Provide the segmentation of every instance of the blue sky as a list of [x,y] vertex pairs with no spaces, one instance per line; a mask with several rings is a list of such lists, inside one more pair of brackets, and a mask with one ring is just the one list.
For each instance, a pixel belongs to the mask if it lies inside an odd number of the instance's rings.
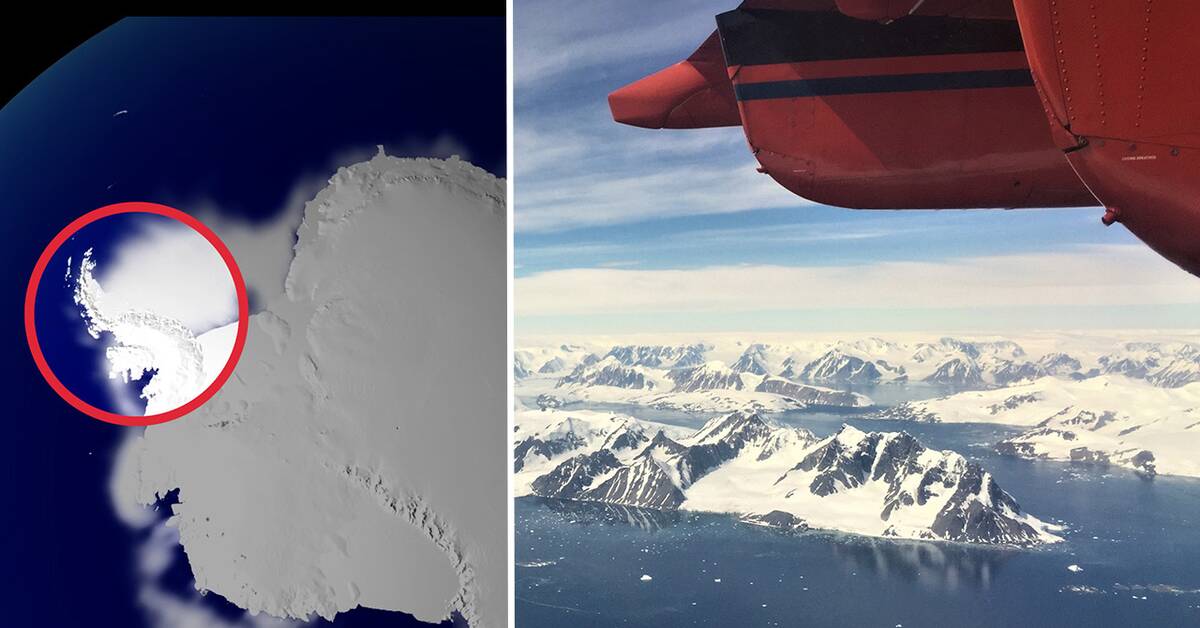
[[[686,57],[713,30],[713,15],[734,7],[735,2],[643,3],[630,1],[575,3],[517,0],[515,8],[515,287],[518,333],[614,333],[652,331],[860,330],[864,331],[1128,327],[1147,328],[1191,326],[1200,316],[1200,282],[1152,254],[1121,226],[1102,227],[1098,208],[1003,211],[853,211],[817,205],[792,195],[758,172],[740,128],[656,132],[613,123],[605,97],[614,89]],[[731,280],[737,269],[762,281]]]

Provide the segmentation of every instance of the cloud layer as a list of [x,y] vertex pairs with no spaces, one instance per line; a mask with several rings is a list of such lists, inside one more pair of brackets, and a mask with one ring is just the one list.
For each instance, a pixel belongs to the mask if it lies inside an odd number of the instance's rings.
[[619,125],[612,120],[607,103],[608,92],[688,56],[715,28],[714,15],[732,7],[728,2],[705,0],[683,6],[618,0],[614,2],[571,4],[534,0],[518,4],[514,18],[515,123],[514,146],[516,204],[514,226],[520,232],[548,232],[597,225],[613,225],[666,217],[699,215],[808,204],[778,187],[766,176],[757,174],[740,128],[659,132]]
[[113,261],[98,268],[100,281],[104,288],[107,307],[111,312],[117,313],[132,309],[152,312],[178,320],[197,334],[233,321],[237,318],[236,293],[229,269],[214,247],[197,232],[177,221],[147,215],[144,221],[138,221],[142,229],[141,234],[118,246]]
[[636,270],[613,268],[556,270],[517,279],[514,285],[516,316],[632,314],[673,311],[711,312],[867,308],[935,308],[1049,306],[1096,306],[1183,304],[1200,303],[1200,282],[1142,246],[1121,245],[1079,248],[1061,252],[962,258],[935,262],[889,261],[860,265],[788,267],[764,265],[720,266],[686,270]]

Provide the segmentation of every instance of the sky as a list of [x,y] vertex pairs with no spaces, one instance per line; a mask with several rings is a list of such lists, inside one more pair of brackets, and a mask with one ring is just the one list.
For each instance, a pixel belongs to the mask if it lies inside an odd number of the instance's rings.
[[514,13],[515,95],[515,301],[517,334],[602,334],[671,331],[990,331],[1052,329],[1191,329],[1200,318],[1200,281],[1158,257],[1121,226],[1103,227],[1100,208],[937,211],[855,211],[819,205],[793,195],[759,173],[740,128],[658,131],[629,127],[612,122],[605,98],[610,91],[687,57],[713,30],[715,14],[734,8],[734,0],[647,4],[626,0],[571,3],[517,0]]

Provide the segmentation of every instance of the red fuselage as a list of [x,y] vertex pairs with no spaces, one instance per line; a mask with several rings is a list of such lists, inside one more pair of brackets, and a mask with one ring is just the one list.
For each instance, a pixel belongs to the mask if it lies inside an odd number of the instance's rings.
[[611,93],[609,100],[616,121],[652,128],[691,128],[741,125],[763,172],[797,195],[825,204],[858,209],[1002,208],[1107,205],[1106,222],[1120,221],[1161,254],[1194,274],[1200,274],[1200,154],[1197,150],[1200,98],[1200,65],[1200,40],[1184,33],[1200,16],[1185,0],[1142,2],[1078,3],[1061,0],[1017,0],[1016,9],[1008,2],[963,3],[952,0],[761,0],[717,16],[717,31],[687,60]]

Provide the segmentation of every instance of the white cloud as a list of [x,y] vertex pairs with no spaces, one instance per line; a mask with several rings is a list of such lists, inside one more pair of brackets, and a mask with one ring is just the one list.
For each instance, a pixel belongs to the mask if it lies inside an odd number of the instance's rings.
[[136,237],[120,245],[113,260],[99,267],[99,280],[104,287],[106,310],[117,313],[133,309],[147,311],[179,320],[197,334],[237,319],[236,294],[228,268],[214,247],[198,233],[187,226],[170,219],[151,217],[138,225],[144,228]]
[[583,164],[605,163],[605,170],[635,172],[654,170],[646,165],[665,157],[711,160],[714,155],[735,156],[738,163],[753,164],[741,126],[682,130],[653,130],[624,126],[613,121],[602,93],[584,107],[562,111],[551,117],[518,114],[514,134],[514,158],[517,175],[521,177],[545,176],[549,174],[581,174]]
[[865,220],[857,224],[839,223],[814,223],[777,224],[721,229],[698,229],[675,232],[661,238],[655,245],[667,248],[710,248],[720,246],[730,246],[748,248],[771,245],[785,245],[827,242],[842,242],[881,239],[913,234],[927,235],[944,227],[923,223],[910,226],[898,226],[895,220]]
[[600,120],[543,120],[526,124],[519,121],[514,140],[516,179],[515,229],[524,232],[542,232],[676,216],[735,212],[762,208],[812,205],[807,200],[794,196],[755,170],[756,162],[746,149],[741,128],[659,132],[621,127],[604,113]]
[[121,442],[117,447],[113,456],[113,468],[109,477],[108,490],[114,512],[122,523],[135,530],[142,530],[152,525],[157,521],[157,517],[151,509],[139,504],[136,498],[136,486],[125,479],[136,475],[136,470],[131,466],[136,464],[136,450],[138,441],[145,428],[127,428]]
[[[417,140],[410,140],[397,145],[384,146],[388,155],[399,157],[420,157],[445,159],[456,156],[465,161],[471,161],[472,155],[468,147],[456,138],[448,134],[442,133],[431,141]],[[341,162],[347,165],[368,159],[375,153],[372,153],[364,158]]]
[[[893,223],[866,221],[862,224],[826,223],[779,224],[725,229],[701,229],[683,230],[655,236],[652,246],[656,254],[691,251],[704,255],[709,251],[725,248],[753,251],[765,246],[786,246],[833,242],[857,242],[889,238],[911,234],[928,235],[945,227],[923,223],[909,227],[897,226]],[[635,240],[613,241],[592,240],[580,242],[518,245],[515,254],[518,261],[530,264],[561,263],[565,260],[594,260],[589,262],[575,261],[575,268],[629,266],[644,263],[647,243]]]
[[[305,204],[327,185],[338,169],[371,159],[378,152],[378,145],[345,148],[331,155],[322,167],[298,177],[284,202],[266,221],[251,222],[242,216],[224,211],[217,202],[207,198],[179,200],[177,206],[186,208],[217,234],[232,252],[239,266],[252,299],[266,302],[282,292],[285,278],[291,263],[296,231],[301,222]],[[447,158],[456,155],[469,162],[471,156],[467,148],[453,136],[443,133],[433,139],[409,138],[395,145],[384,145],[386,154],[401,157]]]
[[659,132],[620,125],[612,120],[605,96],[623,84],[687,57],[714,29],[714,16],[733,5],[715,0],[669,5],[635,2],[585,3],[573,4],[534,0],[516,6],[514,44],[517,91],[514,146],[516,204],[514,226],[520,232],[541,232],[642,221],[658,218],[809,204],[754,171],[755,165],[740,127]]
[[179,545],[179,535],[177,527],[161,523],[152,527],[148,536],[136,549],[136,560],[139,576],[144,579],[156,579],[163,575],[169,568],[174,561],[174,555]]
[[1095,306],[1200,303],[1200,282],[1141,245],[1078,247],[1066,252],[976,257],[933,262],[883,262],[861,265],[789,267],[764,265],[711,267],[689,270],[572,269],[546,272],[514,280],[514,297],[516,316],[620,314],[684,311],[695,313],[862,308],[940,308],[1037,306]]
[[175,592],[164,588],[161,581],[176,559],[179,546],[178,530],[153,509],[139,505],[134,496],[135,486],[126,480],[134,473],[127,466],[136,463],[135,451],[142,429],[132,429],[127,432],[114,457],[114,469],[109,482],[109,494],[116,516],[142,538],[133,546],[137,599],[143,610],[148,624],[155,628],[299,628],[309,622],[279,619],[261,613],[257,615],[245,612],[235,619],[226,619],[215,613],[198,591]]
[[675,53],[681,59],[697,47],[715,27],[715,14],[732,8],[733,3],[714,0],[659,4],[630,0],[615,3],[567,2],[544,0],[529,0],[516,4],[514,16],[514,82],[519,88],[567,72],[584,72],[602,64],[612,64],[643,56]]
[[515,182],[521,182],[525,176],[532,176],[555,167],[561,167],[565,164],[576,164],[588,154],[588,142],[585,136],[577,130],[565,128],[555,133],[548,132],[533,124],[517,123],[514,130],[514,163],[516,175]]
[[183,596],[172,593],[155,584],[143,586],[139,591],[138,598],[145,612],[149,624],[155,628],[299,628],[307,623],[274,618],[264,614],[253,615],[249,613],[244,613],[236,619],[225,619],[204,604],[199,594]]
[[515,223],[517,229],[526,232],[549,231],[588,226],[613,224],[676,216],[726,213],[776,207],[804,206],[812,203],[788,193],[767,176],[757,173],[749,162],[736,169],[709,166],[702,168],[689,164],[665,167],[657,163],[645,172],[616,177],[608,173],[596,174],[584,167],[580,176],[560,178],[535,185],[516,184],[517,207]]

